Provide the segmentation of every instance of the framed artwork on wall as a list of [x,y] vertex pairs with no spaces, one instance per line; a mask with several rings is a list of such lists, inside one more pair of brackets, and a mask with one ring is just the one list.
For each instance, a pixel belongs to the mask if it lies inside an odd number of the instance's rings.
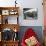
[[9,15],[9,10],[2,10],[2,15]]
[[34,19],[32,20],[36,19],[37,21],[38,17],[38,9],[36,8],[23,8],[23,13],[25,21],[26,20],[31,20]]

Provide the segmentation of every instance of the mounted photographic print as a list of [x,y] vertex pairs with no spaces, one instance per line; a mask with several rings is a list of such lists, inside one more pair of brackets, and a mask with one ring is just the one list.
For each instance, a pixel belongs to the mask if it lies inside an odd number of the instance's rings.
[[9,15],[9,10],[2,10],[2,15]]
[[23,8],[24,19],[26,20],[37,19],[38,17],[38,9],[36,8]]

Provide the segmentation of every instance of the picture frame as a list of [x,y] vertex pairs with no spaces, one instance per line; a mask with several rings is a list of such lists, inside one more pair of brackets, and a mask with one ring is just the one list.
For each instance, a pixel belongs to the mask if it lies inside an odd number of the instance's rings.
[[9,15],[9,10],[2,10],[2,15]]
[[37,20],[38,18],[38,9],[36,8],[23,8],[23,12],[24,20]]
[[10,10],[9,13],[11,15],[16,15],[18,12],[15,10]]

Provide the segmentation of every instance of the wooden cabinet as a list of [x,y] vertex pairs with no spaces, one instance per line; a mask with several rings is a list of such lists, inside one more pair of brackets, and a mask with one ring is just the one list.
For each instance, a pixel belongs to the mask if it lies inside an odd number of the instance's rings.
[[0,46],[18,46],[18,42],[20,41],[7,41],[3,42],[0,42]]
[[[0,37],[1,41],[0,41],[0,46],[18,46],[19,39],[17,39],[19,37],[17,36],[18,35],[18,31],[19,31],[19,21],[18,21],[18,18],[19,18],[19,13],[18,12],[19,7],[0,7],[0,32],[2,33],[0,35],[1,35],[1,38]],[[9,39],[11,37],[11,39]],[[7,33],[5,34],[5,33]],[[12,34],[11,34],[12,33]],[[4,36],[3,35],[4,35]],[[6,35],[6,36],[5,36]],[[3,36],[3,37],[2,36]],[[17,38],[16,37],[17,37]],[[6,39],[6,40],[5,39]],[[8,39],[8,40],[7,40]]]
[[2,42],[3,46],[18,46],[18,41],[4,41],[6,42]]

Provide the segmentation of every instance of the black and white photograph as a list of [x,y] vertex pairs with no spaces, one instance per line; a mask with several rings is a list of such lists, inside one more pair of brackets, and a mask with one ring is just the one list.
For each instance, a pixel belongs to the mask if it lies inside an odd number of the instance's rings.
[[23,8],[23,13],[25,21],[26,20],[37,19],[38,19],[38,9],[36,8]]

